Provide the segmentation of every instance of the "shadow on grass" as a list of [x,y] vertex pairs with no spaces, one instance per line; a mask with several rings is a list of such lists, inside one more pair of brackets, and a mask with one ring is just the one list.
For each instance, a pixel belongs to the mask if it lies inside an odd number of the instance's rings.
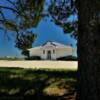
[[[32,100],[74,100],[75,98],[75,94],[76,76],[76,71],[72,71],[60,70],[56,71],[58,70],[37,70],[17,68],[0,68],[0,100]],[[30,98],[31,96],[31,99]]]

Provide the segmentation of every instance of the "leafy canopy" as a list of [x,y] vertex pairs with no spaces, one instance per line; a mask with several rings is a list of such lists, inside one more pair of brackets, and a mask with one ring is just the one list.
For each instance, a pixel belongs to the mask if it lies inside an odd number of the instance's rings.
[[[48,12],[48,15],[52,17],[52,21],[57,25],[58,25],[63,28],[64,32],[67,33],[74,33],[75,37],[77,34],[77,18],[74,16],[77,16],[77,11],[75,5],[75,0],[1,0],[0,2],[4,2],[5,1],[9,3],[9,4],[10,5],[6,6],[1,3],[0,6],[0,25],[1,29],[6,29],[8,32],[8,30],[16,32],[18,34],[20,34],[34,27],[37,27],[38,24],[41,19],[45,16],[46,16],[46,12]],[[6,15],[5,17],[4,10],[11,11],[12,11],[14,19],[11,17],[9,20]],[[44,2],[49,2],[48,8],[47,10],[49,11],[44,12],[45,5],[46,3]],[[70,19],[72,20],[69,20]]]
[[[36,27],[37,26],[39,21],[40,21],[42,17],[42,13],[44,4],[44,0],[0,0],[0,29],[5,30],[6,30],[7,33],[8,29],[10,31],[17,32],[15,33],[20,34],[24,32],[33,27]],[[5,15],[6,11],[8,11],[10,15],[10,11],[11,12],[13,16],[12,17],[11,15],[9,19],[8,16]],[[3,2],[7,2],[8,4],[8,6],[1,3]]]

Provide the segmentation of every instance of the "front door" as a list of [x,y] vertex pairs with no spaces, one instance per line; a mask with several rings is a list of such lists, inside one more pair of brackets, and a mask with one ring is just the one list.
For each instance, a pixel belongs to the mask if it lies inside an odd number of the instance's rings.
[[51,60],[51,51],[49,51],[51,50],[47,51],[47,59],[50,60]]

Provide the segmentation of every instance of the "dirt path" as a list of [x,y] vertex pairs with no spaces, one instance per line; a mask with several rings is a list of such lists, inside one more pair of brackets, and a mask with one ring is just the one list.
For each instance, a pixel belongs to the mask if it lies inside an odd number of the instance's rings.
[[73,70],[77,70],[77,65],[78,67],[77,61],[8,61],[0,60],[0,67],[13,67],[28,68],[34,68],[38,69],[42,68],[55,69],[64,69]]

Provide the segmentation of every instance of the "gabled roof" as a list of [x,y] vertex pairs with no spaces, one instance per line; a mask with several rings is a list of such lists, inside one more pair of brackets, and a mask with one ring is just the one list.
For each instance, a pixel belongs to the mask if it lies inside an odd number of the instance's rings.
[[41,46],[51,45],[56,47],[60,47],[65,48],[67,47],[67,45],[61,44],[62,43],[48,41],[49,42],[47,42]]
[[35,47],[28,49],[29,51],[32,50],[39,50],[43,48],[44,47],[45,48],[49,46],[53,46],[57,48],[69,48],[67,47],[72,48],[70,45],[65,45],[57,42],[53,42],[49,41],[44,44],[40,46]]

